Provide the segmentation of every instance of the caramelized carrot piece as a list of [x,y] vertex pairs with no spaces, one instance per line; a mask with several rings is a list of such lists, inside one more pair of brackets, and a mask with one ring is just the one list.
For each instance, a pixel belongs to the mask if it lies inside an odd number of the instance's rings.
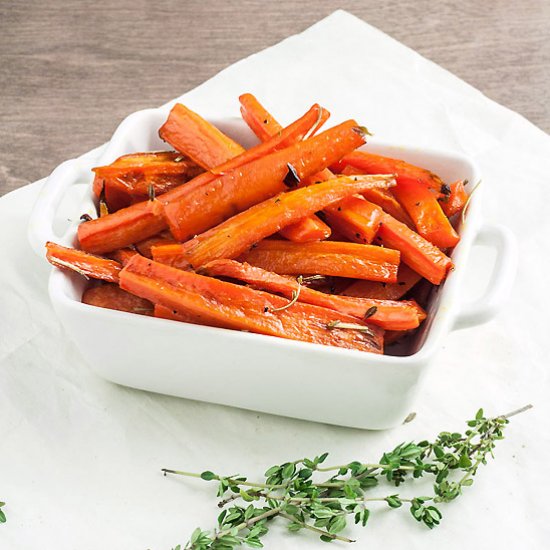
[[402,180],[392,191],[401,204],[406,210],[413,221],[418,233],[427,240],[439,248],[452,248],[458,243],[459,237],[447,218],[435,196],[428,188],[411,180]]
[[[202,321],[202,317],[198,315],[194,315],[188,312],[184,312],[181,310],[177,311],[161,305],[157,303],[154,306],[154,317],[189,323],[192,324],[204,324]],[[218,326],[212,324],[209,326]]]
[[351,243],[328,241],[301,244],[284,241],[264,240],[243,256],[243,260],[252,265],[280,274],[311,275],[316,274],[390,282],[396,281],[400,255],[398,251],[376,246]]
[[[168,308],[177,315],[181,313],[201,317],[203,324],[214,324],[223,327],[315,343],[378,353],[383,353],[383,329],[364,323],[353,317],[321,307],[300,303],[288,307],[288,300],[279,296],[173,268],[136,255],[121,273],[120,286],[125,290]],[[363,327],[359,329],[337,328],[343,322]]]
[[178,103],[172,109],[166,121],[159,131],[159,136],[177,150],[188,156],[199,165],[206,169],[220,165],[244,152],[243,147],[224,134],[216,127],[185,106]]
[[109,165],[94,168],[95,178],[93,184],[94,193],[99,198],[103,190],[106,202],[110,212],[113,212],[130,205],[148,199],[151,188],[155,196],[159,196],[195,177],[203,171],[198,165],[176,152],[157,152],[153,153],[136,153],[122,156]]
[[121,264],[122,266],[126,265],[131,258],[139,252],[131,248],[121,248],[109,254],[109,257],[114,260]]
[[468,199],[468,193],[466,192],[464,179],[451,183],[448,187],[443,184],[442,190],[437,200],[439,201],[444,212],[449,218],[458,213],[463,209]]
[[302,219],[281,229],[279,235],[294,242],[311,242],[324,240],[330,237],[331,233],[331,228],[316,215],[312,215]]
[[74,271],[90,278],[104,280],[110,282],[118,282],[121,265],[116,261],[86,253],[80,250],[65,247],[51,242],[47,242],[46,247],[47,251],[46,256],[47,260],[53,265],[60,268]]
[[336,202],[349,195],[360,192],[371,186],[390,186],[393,182],[386,176],[358,176],[353,179],[344,177],[320,184],[297,189],[266,200],[236,215],[219,225],[184,243],[153,247],[153,256],[156,261],[184,269],[191,268],[195,269],[214,259],[223,258],[234,258],[247,250],[250,246],[275,233],[286,225],[320,210],[331,203]]
[[431,243],[403,224],[394,219],[389,214],[383,214],[382,223],[377,236],[386,247],[401,251],[401,260],[433,284],[439,285],[452,267],[452,260]]
[[295,280],[244,263],[240,263],[232,260],[216,260],[205,265],[200,271],[211,276],[228,277],[246,282],[257,289],[280,294],[290,300],[294,299],[301,302],[328,308],[363,320],[368,316],[368,322],[388,330],[405,330],[415,328],[419,325],[419,307],[417,303],[345,297],[323,293],[307,287]]
[[[351,196],[341,201],[336,205],[332,205],[325,208],[324,212],[327,220],[330,225],[337,230],[349,240],[353,242],[364,244],[370,244],[376,235],[381,222],[382,210],[377,206],[367,201],[362,196]],[[356,176],[359,178],[365,176]]]
[[153,315],[153,304],[147,300],[125,291],[115,284],[108,283],[103,285],[91,287],[84,292],[81,301],[84,303],[98,307],[117,310],[149,316]]
[[294,168],[299,180],[322,169],[328,164],[341,157],[347,151],[351,150],[364,143],[363,133],[354,121],[350,120],[316,136],[227,172],[214,181],[196,186],[193,181],[184,186],[186,192],[175,201],[164,202],[164,211],[172,233],[177,240],[183,241],[220,223],[233,215],[296,185],[298,181],[291,174],[289,163]]
[[334,167],[336,172],[341,172],[345,167],[349,165],[360,170],[364,173],[371,174],[395,174],[398,185],[403,181],[411,181],[433,190],[439,192],[443,181],[435,174],[426,169],[410,164],[404,161],[371,153],[364,151],[355,151],[343,157]]
[[[104,217],[80,224],[78,231],[78,237],[82,248],[90,252],[103,253],[125,247],[153,236],[168,227],[164,214],[169,218],[172,211],[171,203],[176,204],[175,213],[177,215],[177,201],[191,190],[213,182],[220,175],[275,151],[286,148],[301,140],[318,119],[319,106],[314,106],[299,119],[286,128],[279,134],[267,142],[254,147],[246,151],[242,154],[211,170],[198,176],[184,186],[180,186],[169,191],[160,197],[153,203],[146,201],[136,204]],[[166,206],[166,213],[162,210]]]
[[140,254],[148,258],[152,258],[152,247],[159,246],[176,243],[176,241],[171,237],[170,233],[166,231],[137,243],[135,245]]
[[[362,194],[368,201],[381,207],[386,212],[399,221],[405,224],[411,228],[414,228],[414,224],[408,214],[394,196],[392,190],[376,189],[371,189]],[[345,175],[361,175],[365,173],[351,166],[346,166],[341,173]]]
[[[266,141],[281,131],[282,127],[266,109],[261,104],[254,95],[247,93],[240,96],[239,100],[241,104],[241,114],[244,120],[260,141]],[[311,134],[312,135],[319,130],[329,117],[330,113],[326,109],[320,108],[318,121],[312,129]]]
[[418,273],[403,263],[399,266],[396,283],[387,283],[362,280],[357,280],[345,289],[342,293],[347,296],[353,297],[386,300],[399,300],[415,285],[420,281],[421,277]]

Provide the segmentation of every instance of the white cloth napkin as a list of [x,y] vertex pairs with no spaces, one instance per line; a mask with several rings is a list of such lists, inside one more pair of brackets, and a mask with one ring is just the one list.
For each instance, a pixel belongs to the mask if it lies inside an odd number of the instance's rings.
[[[429,372],[416,403],[417,419],[392,431],[377,433],[333,427],[152,394],[113,385],[94,376],[56,320],[46,293],[49,267],[33,255],[25,237],[28,216],[42,182],[21,189],[0,199],[0,500],[6,501],[7,524],[0,526],[0,549],[23,550],[36,547],[59,550],[144,549],[164,550],[185,542],[195,526],[215,527],[215,488],[199,480],[162,478],[160,467],[248,474],[253,479],[272,464],[329,451],[331,462],[374,460],[401,441],[432,437],[442,429],[459,430],[481,405],[491,414],[503,413],[532,401],[536,408],[513,420],[496,452],[496,460],[480,470],[473,485],[461,499],[443,507],[443,524],[433,532],[414,522],[406,509],[374,511],[367,529],[349,529],[359,548],[455,549],[470,548],[543,548],[549,536],[547,462],[549,454],[548,299],[550,171],[550,138],[519,115],[499,106],[461,80],[350,14],[339,10],[304,32],[237,63],[179,99],[195,110],[225,116],[238,116],[238,94],[252,91],[286,124],[316,101],[329,109],[336,121],[353,116],[385,140],[464,152],[478,161],[483,173],[486,218],[510,226],[520,243],[520,267],[513,295],[497,319],[484,326],[451,334]],[[266,542],[267,549],[318,548],[320,543],[313,533],[287,534],[283,527],[274,527]],[[471,263],[472,281],[488,275]],[[410,495],[415,488],[406,485],[398,491]]]

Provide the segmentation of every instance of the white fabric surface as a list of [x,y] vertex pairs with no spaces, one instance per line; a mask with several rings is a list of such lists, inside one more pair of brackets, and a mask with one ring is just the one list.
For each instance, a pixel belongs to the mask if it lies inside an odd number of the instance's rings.
[[[368,527],[349,530],[358,548],[456,549],[467,548],[544,548],[549,536],[548,515],[546,463],[549,452],[548,312],[550,308],[547,289],[550,185],[550,137],[518,115],[498,105],[456,77],[353,16],[340,10],[297,36],[239,62],[181,98],[194,110],[227,116],[238,115],[237,95],[246,91],[254,92],[284,123],[293,119],[315,100],[328,108],[336,121],[353,116],[385,140],[462,151],[478,161],[484,177],[486,219],[508,225],[520,241],[520,268],[512,297],[494,322],[449,335],[419,394],[415,421],[388,432],[376,433],[327,426],[135,391],[103,381],[91,372],[56,320],[45,291],[50,267],[33,255],[26,239],[26,223],[41,182],[9,194],[0,201],[0,496],[9,522],[0,526],[0,550],[25,550],[36,547],[59,550],[142,549],[164,550],[185,542],[195,526],[214,527],[217,512],[214,486],[201,481],[163,478],[160,467],[248,474],[252,479],[272,464],[330,450],[330,463],[375,458],[401,441],[429,437],[444,429],[459,430],[480,405],[494,415],[532,402],[536,408],[513,420],[497,450],[496,460],[480,471],[473,487],[458,501],[442,507],[444,518],[441,527],[431,532],[413,521],[407,510],[375,512]],[[312,533],[288,534],[279,527],[266,540],[266,548],[318,548],[321,543]],[[487,276],[473,263],[472,280]],[[411,494],[412,486],[399,491]]]

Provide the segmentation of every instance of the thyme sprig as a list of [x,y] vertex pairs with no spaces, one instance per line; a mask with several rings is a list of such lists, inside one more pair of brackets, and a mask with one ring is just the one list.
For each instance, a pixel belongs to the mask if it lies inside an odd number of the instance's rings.
[[[356,524],[366,525],[369,519],[371,508],[379,504],[395,509],[406,506],[414,519],[431,529],[440,524],[442,517],[439,504],[450,502],[462,494],[465,487],[471,486],[479,467],[486,464],[489,457],[494,457],[493,452],[496,442],[503,439],[503,430],[511,417],[529,409],[531,404],[512,412],[492,418],[486,418],[482,409],[467,423],[468,429],[463,433],[441,432],[433,442],[426,441],[402,443],[389,452],[384,453],[378,462],[368,463],[358,461],[332,466],[324,466],[328,452],[311,459],[306,458],[273,466],[266,471],[264,482],[253,482],[240,475],[223,476],[210,471],[199,473],[163,469],[164,474],[174,474],[218,482],[219,507],[224,509],[219,515],[216,529],[209,531],[197,528],[185,546],[177,545],[174,550],[231,550],[242,545],[254,548],[263,548],[262,538],[269,532],[269,522],[276,516],[288,521],[288,529],[293,532],[304,529],[314,532],[325,542],[337,540],[350,543],[355,541],[342,535],[350,515]],[[394,493],[370,496],[369,491],[383,484],[397,486],[409,479],[417,479],[426,476],[434,476],[433,495],[406,497]],[[324,471],[333,473],[328,479],[316,480]]]
[[5,502],[0,502],[0,523],[5,523],[6,521],[6,516],[3,510],[2,509],[3,506],[5,506]]

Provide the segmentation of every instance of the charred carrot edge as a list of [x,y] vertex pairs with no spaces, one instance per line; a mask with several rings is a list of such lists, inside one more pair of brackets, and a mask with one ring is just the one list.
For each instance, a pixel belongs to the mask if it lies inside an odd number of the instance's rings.
[[465,188],[465,180],[459,180],[452,183],[447,187],[443,185],[442,190],[437,200],[441,205],[444,212],[449,218],[458,213],[463,209],[468,199],[468,194]]
[[294,242],[310,242],[324,240],[330,237],[332,229],[317,216],[311,215],[285,227],[279,231],[279,235]]
[[131,248],[121,248],[109,254],[109,257],[119,263],[123,266],[127,264],[132,257],[138,253],[137,251]]
[[[288,300],[279,296],[173,268],[136,255],[121,273],[120,286],[125,290],[168,308],[173,312],[190,314],[201,318],[203,323],[286,338],[378,353],[383,351],[383,330],[378,327],[368,325],[352,317],[321,307],[297,303],[288,308]],[[362,329],[337,328],[342,323],[352,323]]]
[[426,187],[434,191],[439,192],[443,181],[435,174],[426,169],[416,166],[401,160],[374,154],[364,151],[354,151],[354,152],[344,156],[339,162],[331,167],[337,172],[341,172],[345,167],[349,165],[361,170],[363,173],[378,174],[395,174],[398,185],[402,181],[413,181]]
[[252,265],[280,274],[311,275],[315,274],[390,282],[396,282],[400,255],[398,251],[376,246],[334,241],[323,241],[315,243],[294,243],[286,241],[264,240],[251,249],[248,253],[244,254],[241,259]]
[[156,246],[152,249],[154,259],[173,266],[183,268],[197,268],[212,260],[220,258],[235,258],[255,243],[275,233],[287,225],[312,214],[330,204],[370,187],[389,187],[394,181],[388,176],[357,176],[353,178],[345,177],[287,192],[257,204],[183,244]]
[[[414,229],[414,224],[405,210],[397,200],[393,194],[392,190],[373,189],[367,191],[362,195],[370,202],[379,206],[387,213],[399,221],[405,224],[412,229]],[[346,166],[341,173],[345,175],[361,175],[365,172],[351,166]]]
[[415,225],[417,232],[423,237],[439,248],[452,248],[458,243],[459,237],[446,216],[435,196],[428,188],[413,181],[407,180],[403,180],[391,190],[408,213]]
[[81,301],[86,304],[104,308],[150,316],[153,315],[153,303],[121,289],[118,285],[109,283],[99,286],[92,287],[84,291]]
[[422,277],[416,272],[403,263],[400,264],[398,271],[396,283],[385,283],[362,280],[357,280],[342,291],[342,294],[352,297],[388,300],[399,300],[420,281]]
[[326,219],[330,226],[336,229],[350,241],[363,244],[370,244],[376,235],[381,222],[382,214],[382,210],[377,206],[367,201],[362,196],[351,196],[341,201],[337,204],[326,207],[324,211]]
[[243,153],[245,149],[223,133],[219,129],[185,106],[179,103],[172,108],[166,121],[159,130],[159,136],[177,150],[188,156],[199,165],[206,169],[219,165]]
[[[108,252],[125,247],[153,236],[168,227],[163,208],[158,208],[149,201],[144,201],[99,219],[81,224],[78,229],[78,236],[82,248],[91,252],[101,253]],[[172,206],[182,197],[199,187],[213,182],[220,175],[275,151],[286,148],[300,140],[318,120],[318,108],[312,107],[306,114],[283,130],[283,132],[267,142],[254,147],[209,172],[201,174],[183,186],[179,186],[163,195],[155,202],[166,206],[167,218],[170,218],[170,212],[175,210],[177,216],[177,207]]]
[[387,247],[401,251],[401,260],[419,274],[435,285],[440,285],[452,267],[452,260],[431,243],[403,224],[384,213],[377,237]]
[[[257,159],[231,171],[226,172],[213,182],[195,186],[193,180],[184,186],[186,192],[175,201],[164,202],[164,212],[172,233],[177,240],[183,241],[222,222],[231,216],[296,185],[298,180],[318,171],[350,150],[364,143],[363,133],[355,121],[350,120],[313,137],[287,148]],[[289,165],[295,169],[297,178],[292,174]]]
[[80,250],[64,247],[52,242],[47,242],[46,247],[47,251],[46,256],[47,260],[53,265],[60,268],[74,271],[89,278],[104,280],[110,282],[118,282],[121,265],[116,261],[86,253]]
[[389,330],[405,330],[415,328],[419,325],[420,319],[419,307],[416,303],[355,298],[328,294],[308,288],[300,276],[297,280],[292,280],[277,274],[244,263],[240,263],[233,260],[216,260],[204,266],[200,271],[211,276],[228,277],[246,282],[257,289],[280,294],[288,299],[328,308],[357,318],[361,320],[368,319],[368,322]]

